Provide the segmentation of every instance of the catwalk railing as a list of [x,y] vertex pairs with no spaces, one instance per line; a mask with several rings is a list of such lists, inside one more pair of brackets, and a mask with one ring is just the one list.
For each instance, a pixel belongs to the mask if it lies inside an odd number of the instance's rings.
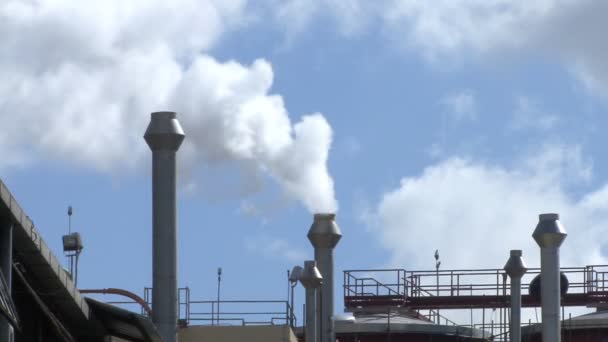
[[[179,321],[180,326],[195,325],[238,325],[242,326],[259,325],[288,325],[294,328],[298,325],[296,316],[288,300],[206,300],[191,300],[190,289],[187,287],[178,289]],[[130,310],[138,311],[143,315],[148,315],[145,309],[139,304],[132,300],[120,300],[118,301],[108,301],[109,304],[115,304]],[[143,300],[154,309],[151,300],[151,288],[146,287],[144,291]]]
[[[409,271],[402,269],[380,269],[378,270],[344,270],[344,303],[347,310],[354,312],[372,312],[405,311],[419,315],[438,324],[467,326],[487,332],[494,341],[508,340],[508,309],[510,301],[510,280],[503,269],[477,269],[414,271]],[[592,265],[583,267],[565,267],[560,270],[568,278],[568,290],[562,297],[562,316],[564,307],[573,306],[597,307],[608,304],[608,265]],[[531,308],[540,306],[540,297],[529,294],[531,281],[540,274],[540,268],[531,268],[522,279],[522,306]],[[470,324],[457,324],[446,317],[446,311],[451,309],[467,310],[470,314]],[[475,309],[477,313],[474,318]]]
[[[408,307],[414,309],[444,309],[497,308],[509,306],[510,283],[507,274],[501,269],[418,271],[407,271],[403,269],[381,269],[379,270],[344,270],[344,302],[347,309],[394,306],[395,307]],[[569,284],[567,293],[562,297],[562,306],[592,306],[608,303],[608,265],[591,265],[582,267],[565,267],[560,270],[568,279]],[[522,306],[527,307],[536,307],[540,305],[540,299],[528,293],[531,280],[541,272],[539,268],[531,268],[522,279]]]
[[179,313],[180,324],[185,325],[239,325],[243,326],[258,325],[288,325],[295,328],[297,324],[297,319],[288,300],[192,300],[190,294],[190,290],[187,286],[186,288],[180,288],[178,293]]

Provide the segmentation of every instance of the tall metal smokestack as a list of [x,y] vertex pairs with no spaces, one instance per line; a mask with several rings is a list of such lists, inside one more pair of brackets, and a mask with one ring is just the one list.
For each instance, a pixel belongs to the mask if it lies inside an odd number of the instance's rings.
[[539,215],[539,222],[532,236],[541,248],[541,294],[542,316],[542,338],[543,342],[561,342],[560,304],[560,273],[559,248],[565,239],[567,234],[559,221],[559,214],[548,213]]
[[334,313],[334,249],[342,236],[339,228],[335,221],[335,214],[315,214],[313,223],[309,231],[307,236],[314,248],[315,259],[318,268],[323,278],[323,283],[321,286],[320,296],[318,296],[317,302],[320,309],[319,322],[320,342],[335,342],[335,334],[333,321],[332,317]]
[[152,173],[153,213],[153,281],[152,300],[153,310],[152,319],[158,329],[161,336],[165,342],[177,342],[177,321],[178,317],[177,288],[177,241],[176,174],[176,153],[184,139],[185,135],[178,121],[174,112],[156,112],[151,114],[151,120],[144,136],[145,140],[152,151],[153,166]]
[[318,269],[317,269],[315,261],[304,261],[304,268],[300,277],[300,281],[306,290],[306,315],[305,338],[306,342],[319,342],[319,334],[317,324],[319,319],[317,301],[317,289],[321,286],[323,279]]
[[504,269],[511,279],[511,305],[510,328],[510,342],[521,342],[521,279],[527,270],[527,268],[522,258],[522,250],[511,250],[509,259],[504,267]]

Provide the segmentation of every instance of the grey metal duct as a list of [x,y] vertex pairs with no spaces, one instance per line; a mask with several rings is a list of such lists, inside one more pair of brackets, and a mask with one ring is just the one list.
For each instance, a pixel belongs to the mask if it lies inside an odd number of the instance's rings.
[[304,268],[299,277],[300,281],[306,290],[306,315],[305,338],[306,342],[319,342],[319,334],[317,324],[319,319],[317,303],[317,289],[321,286],[323,279],[319,271],[316,266],[316,261],[304,261]]
[[334,325],[332,317],[334,313],[334,249],[342,236],[339,228],[335,221],[335,214],[315,214],[313,223],[308,233],[308,238],[314,248],[315,259],[318,268],[324,279],[321,289],[320,294],[317,299],[318,306],[320,309],[319,329],[321,332],[320,337],[320,342],[335,342],[335,336]]
[[522,257],[522,250],[510,250],[510,257],[504,267],[504,269],[511,279],[511,285],[510,289],[511,297],[510,334],[510,342],[521,342],[521,279],[527,270],[527,268]]
[[561,342],[560,303],[560,273],[559,248],[565,239],[567,235],[559,220],[559,214],[549,213],[539,215],[539,222],[532,236],[540,247],[541,251],[541,295],[542,317],[542,338],[543,342]]
[[[9,295],[11,294],[12,280],[12,256],[13,252],[12,247],[12,242],[13,238],[12,231],[12,225],[9,220],[5,219],[0,220],[0,269],[6,281]],[[1,315],[0,316],[0,340],[5,341],[12,342],[14,338],[14,330],[8,319]]]
[[176,185],[176,153],[184,139],[185,135],[178,121],[174,112],[156,112],[151,114],[151,120],[144,136],[145,140],[152,151],[153,166],[152,173],[153,213],[153,284],[152,297],[153,313],[152,318],[165,342],[177,342],[177,321],[178,317],[177,290],[177,230]]

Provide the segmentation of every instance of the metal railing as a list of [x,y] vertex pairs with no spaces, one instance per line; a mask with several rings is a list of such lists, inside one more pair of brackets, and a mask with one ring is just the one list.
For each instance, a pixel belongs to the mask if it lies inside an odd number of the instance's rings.
[[[382,270],[368,270],[344,271],[344,291],[346,296],[354,296],[373,295],[377,296],[381,295],[398,296],[404,296],[407,292],[407,284],[401,280],[405,278],[406,271],[401,269],[384,269]],[[353,272],[360,273],[371,273],[377,276],[375,278],[366,276],[364,277],[358,277],[354,276]],[[380,275],[383,279],[387,274],[392,279],[388,282],[386,281],[381,282],[376,279]]]
[[[178,298],[179,318],[180,324],[185,325],[195,324],[198,325],[239,325],[243,326],[254,325],[288,325],[294,328],[297,326],[297,319],[288,300],[208,300],[204,301],[200,300],[191,300],[190,287],[178,288]],[[144,288],[144,298],[149,304],[151,301],[151,288]]]
[[[510,284],[504,269],[472,269],[428,271],[407,271],[403,269],[380,269],[378,270],[344,270],[344,293],[345,297],[370,296],[392,296],[404,298],[426,296],[466,296],[505,295],[509,293]],[[562,267],[560,271],[567,276],[569,283],[569,293],[586,293],[604,292],[608,291],[608,265],[592,265],[581,267]],[[522,279],[522,290],[528,290],[530,281],[541,272],[539,268],[530,268]]]
[[[438,324],[468,326],[488,333],[488,337],[496,341],[508,341],[508,308],[504,305],[509,302],[504,300],[510,293],[510,280],[503,269],[476,269],[409,271],[402,269],[390,269],[368,270],[344,270],[344,291],[345,305],[348,309],[365,311],[369,308],[381,311],[389,307],[398,307],[402,310],[414,311],[425,318]],[[568,279],[568,294],[577,296],[584,295],[587,301],[605,301],[608,297],[608,265],[591,265],[582,267],[564,267],[560,269]],[[453,302],[455,296],[463,299],[457,308],[470,311],[470,324],[458,324],[439,314],[439,309],[444,309],[441,303]],[[539,268],[530,268],[522,279],[522,291],[529,292],[530,282],[541,273]],[[417,309],[415,305],[432,299],[436,309]],[[496,310],[497,319],[484,320],[486,308]],[[474,323],[473,311],[479,309],[485,310],[481,313],[482,323]],[[471,306],[464,307],[462,303],[471,302]],[[494,303],[483,299],[495,298]],[[496,298],[503,298],[500,302],[496,302]],[[429,312],[423,316],[420,311]],[[580,303],[571,303],[572,306]],[[421,305],[419,307],[430,307]]]
[[[200,325],[286,325],[294,328],[299,324],[288,300],[212,300],[206,301],[192,300],[189,287],[178,288],[178,318],[181,325],[195,324]],[[116,305],[132,311],[139,312],[143,315],[148,315],[145,309],[138,303],[132,300],[121,300],[119,301],[110,301],[106,303]],[[152,288],[146,287],[144,291],[143,300],[153,309],[151,298]]]

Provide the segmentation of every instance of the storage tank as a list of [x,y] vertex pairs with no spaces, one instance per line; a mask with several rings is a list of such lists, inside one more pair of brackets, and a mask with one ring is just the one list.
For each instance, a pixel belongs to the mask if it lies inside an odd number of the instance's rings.
[[[488,332],[468,327],[436,324],[413,312],[400,313],[355,313],[354,315],[342,314],[334,316],[336,339],[339,342],[383,342],[387,341],[396,342],[446,342],[457,341],[461,342],[490,341]],[[300,331],[298,335],[300,341],[306,342]]]

